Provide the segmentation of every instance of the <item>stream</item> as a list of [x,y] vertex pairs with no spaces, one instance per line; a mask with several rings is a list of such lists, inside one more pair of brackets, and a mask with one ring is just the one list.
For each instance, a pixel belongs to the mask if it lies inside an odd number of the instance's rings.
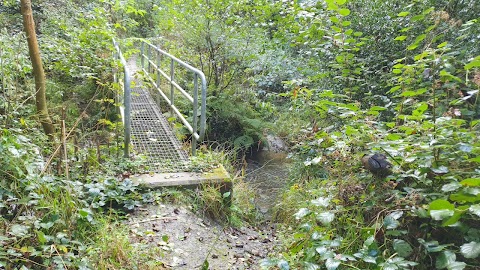
[[288,150],[285,144],[280,138],[269,135],[268,134],[267,139],[269,146],[251,156],[247,157],[247,167],[245,175],[245,180],[255,189],[257,196],[255,203],[259,211],[267,217],[271,216],[270,210],[274,207],[279,196],[287,183],[289,175],[290,160],[287,158]]

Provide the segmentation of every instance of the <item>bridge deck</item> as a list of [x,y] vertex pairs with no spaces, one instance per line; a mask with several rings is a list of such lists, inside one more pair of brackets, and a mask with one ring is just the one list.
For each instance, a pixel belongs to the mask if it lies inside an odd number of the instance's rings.
[[[131,102],[131,141],[133,148],[135,154],[140,154],[146,158],[145,162],[148,167],[143,171],[147,174],[138,175],[132,178],[135,181],[140,182],[152,187],[201,185],[200,184],[209,183],[218,184],[222,193],[229,191],[231,192],[232,184],[229,174],[221,165],[212,170],[201,172],[191,172],[190,160],[186,151],[172,129],[171,125],[161,112],[160,108],[150,94],[148,89],[142,85],[140,80],[135,80],[135,88],[132,89]],[[139,70],[134,57],[128,63],[129,69],[134,75]]]
[[[135,80],[136,87],[132,89],[131,102],[131,142],[135,153],[146,157],[147,171],[152,172],[164,173],[171,172],[181,172],[186,170],[189,160],[187,152],[183,149],[182,144],[177,138],[170,124],[161,112],[159,107],[139,80]],[[133,74],[139,70],[135,62],[135,59],[131,59],[128,64]]]

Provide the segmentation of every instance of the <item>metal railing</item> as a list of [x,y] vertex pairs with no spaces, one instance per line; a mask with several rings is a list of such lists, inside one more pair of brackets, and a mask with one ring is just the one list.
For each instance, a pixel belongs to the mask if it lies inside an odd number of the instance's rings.
[[[192,136],[192,155],[195,155],[197,142],[202,139],[205,133],[206,123],[206,97],[207,85],[205,76],[203,72],[182,61],[174,56],[147,42],[142,41],[141,46],[141,62],[143,71],[147,74],[149,79],[159,94],[168,104],[173,113],[180,119],[183,124],[190,132]],[[183,68],[187,71],[193,73],[193,97],[175,81],[175,63],[179,67]],[[175,105],[175,90],[181,93],[193,106],[193,112],[192,120],[191,124]],[[164,77],[168,82],[170,87],[169,96],[162,91],[161,86],[161,77]],[[165,58],[169,59],[169,75],[161,68],[161,60]],[[201,84],[200,117],[200,124],[198,127],[199,91],[199,79]],[[156,81],[150,74],[151,69],[156,76]],[[145,70],[145,59],[149,67]]]
[[124,126],[124,157],[127,158],[129,157],[130,140],[131,126],[131,91],[130,87],[131,81],[130,71],[129,70],[118,43],[113,38],[113,42],[115,49],[114,58],[120,61],[123,66],[123,78],[121,78],[116,74],[121,72],[117,70],[114,73],[114,82],[123,85],[123,96],[121,92],[117,92],[117,103],[120,104],[120,111],[122,118]]

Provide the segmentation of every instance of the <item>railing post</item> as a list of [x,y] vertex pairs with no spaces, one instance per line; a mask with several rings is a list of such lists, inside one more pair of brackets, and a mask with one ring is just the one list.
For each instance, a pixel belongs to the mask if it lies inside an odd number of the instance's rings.
[[145,42],[142,41],[141,44],[141,61],[142,69],[144,69],[144,46]]
[[[175,60],[171,59],[170,68],[170,100],[171,104],[169,105],[173,106],[174,104],[174,87],[173,83],[174,79],[174,61]],[[172,117],[175,113],[172,107],[171,111]]]
[[[161,75],[160,71],[161,63],[161,53],[157,51],[156,56],[157,54],[156,60],[157,58],[157,68],[156,72],[157,76],[157,87],[158,87],[157,91],[161,91]],[[160,94],[157,93],[156,96],[156,100],[157,106],[160,106],[160,103],[161,99]]]
[[197,138],[196,140],[195,135],[197,132],[197,125],[198,105],[198,76],[195,72],[194,77],[194,91],[193,95],[194,100],[193,107],[193,118],[192,127],[193,131],[192,140],[192,156],[196,156]]
[[151,58],[151,46],[148,46],[147,51],[147,60],[146,58],[148,65],[147,73],[148,72],[149,74],[151,71],[150,56]]
[[130,75],[127,68],[125,68],[124,73],[124,107],[125,105],[124,112],[125,117],[124,126],[125,131],[124,140],[124,157],[127,158],[129,157],[130,135],[131,131],[131,121],[130,117],[131,113],[131,102]]

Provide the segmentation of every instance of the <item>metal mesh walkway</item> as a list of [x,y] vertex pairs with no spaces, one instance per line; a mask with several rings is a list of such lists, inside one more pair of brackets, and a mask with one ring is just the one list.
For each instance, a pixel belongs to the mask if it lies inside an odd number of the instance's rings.
[[[131,140],[135,153],[146,157],[147,171],[160,173],[185,171],[187,169],[189,160],[188,155],[177,138],[170,125],[161,112],[159,107],[150,95],[147,90],[142,87],[139,82],[136,82],[137,87],[132,89],[131,104]],[[135,62],[128,64],[136,68]]]

